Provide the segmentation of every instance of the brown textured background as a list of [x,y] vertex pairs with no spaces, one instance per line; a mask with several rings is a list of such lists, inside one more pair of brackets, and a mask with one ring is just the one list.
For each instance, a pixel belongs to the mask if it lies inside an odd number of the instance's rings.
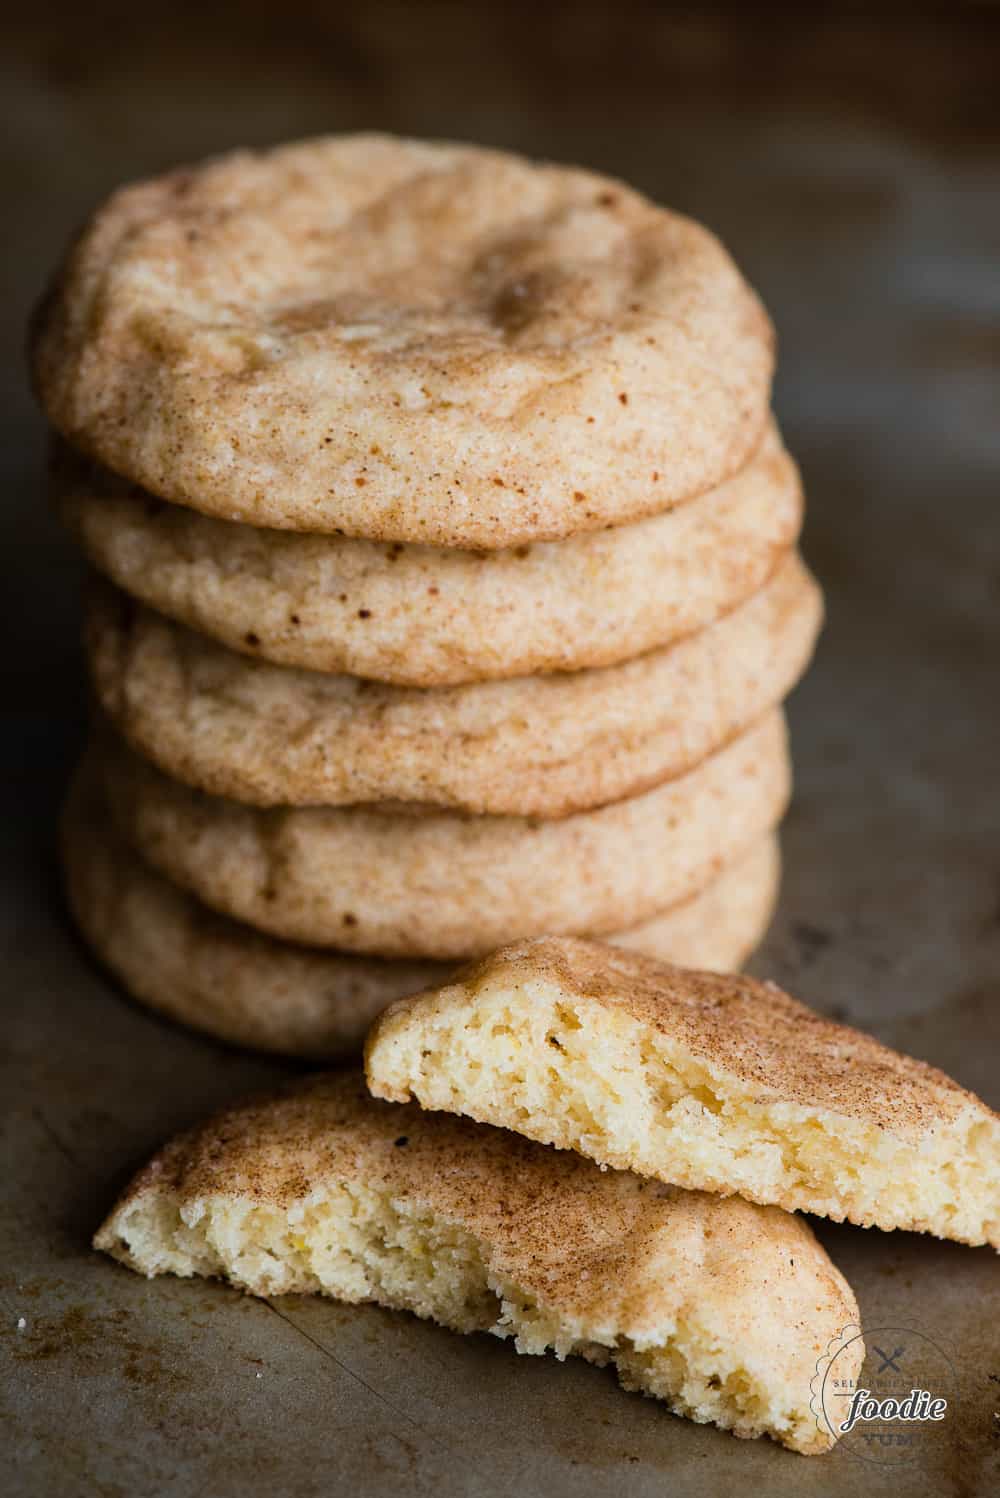
[[43,431],[26,389],[20,353],[24,317],[64,239],[97,198],[121,180],[229,146],[359,126],[468,138],[606,168],[707,221],[729,244],[773,310],[782,343],[777,406],[810,494],[806,553],[829,591],[829,626],[813,672],[792,703],[799,790],[787,831],[785,896],[772,938],[756,964],[826,1011],[861,1022],[1000,1101],[1000,379],[1000,16],[993,6],[662,7],[649,4],[318,4],[30,7],[8,26],[0,70],[6,286],[3,301],[3,765],[5,993],[0,1278],[0,1418],[8,1419],[0,1488],[13,1494],[237,1494],[255,1484],[285,1496],[349,1492],[684,1495],[755,1487],[766,1494],[986,1495],[997,1484],[1000,1292],[995,1255],[905,1237],[823,1228],[823,1239],[857,1287],[866,1323],[917,1327],[949,1351],[960,1383],[953,1416],[908,1467],[872,1466],[844,1452],[814,1463],[676,1421],[594,1369],[523,1359],[488,1339],[461,1339],[376,1309],[246,1301],[210,1285],[142,1284],[87,1253],[87,1235],[124,1173],[172,1128],[284,1069],[188,1037],[129,1006],[86,960],[65,925],[52,863],[54,807],[82,729],[76,626],[78,564],[43,507]]

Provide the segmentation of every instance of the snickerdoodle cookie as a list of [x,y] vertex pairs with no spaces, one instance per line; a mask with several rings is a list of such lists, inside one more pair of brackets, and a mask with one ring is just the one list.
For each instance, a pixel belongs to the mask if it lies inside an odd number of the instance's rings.
[[95,567],[131,595],[235,650],[278,663],[387,681],[400,685],[429,686],[615,664],[704,628],[762,587],[799,533],[804,502],[797,471],[772,425],[751,462],[733,477],[685,505],[636,523],[549,542],[490,551],[458,550],[266,529],[212,518],[159,500],[56,445],[51,482],[59,511]]
[[769,983],[669,966],[595,942],[551,940],[519,944],[486,959],[442,990],[398,1003],[378,1021],[367,1046],[368,1081],[376,1095],[460,1112],[590,1156],[599,1162],[669,1181],[885,1229],[910,1229],[1000,1249],[1000,1116],[942,1072],[880,1044],[874,1037],[822,1017]]
[[120,833],[153,866],[211,906],[275,936],[379,956],[457,958],[475,955],[507,941],[540,934],[603,934],[647,921],[698,890],[775,826],[788,802],[790,771],[783,715],[775,710],[689,773],[641,795],[556,821],[371,807],[259,808],[209,796],[170,779],[107,732],[98,749],[107,804]]
[[[577,1354],[615,1367],[623,1386],[665,1400],[676,1413],[750,1437],[767,1433],[793,1450],[814,1455],[830,1447],[835,1435],[810,1409],[810,1387],[819,1357],[859,1314],[853,1292],[801,1218],[734,1197],[726,1199],[599,1167],[577,1154],[553,1151],[519,1136],[452,1116],[375,1101],[355,1073],[309,1079],[275,1097],[230,1109],[168,1144],[134,1179],[95,1236],[94,1244],[141,1274],[219,1277],[257,1296],[310,1293],[407,1310],[463,1333],[486,1331],[513,1339],[519,1353]],[[856,1377],[865,1354],[858,1338],[843,1373]]]
[[[62,846],[67,897],[78,928],[95,955],[137,1000],[167,1017],[232,1044],[324,1061],[359,1052],[372,1020],[394,999],[449,980],[455,965],[404,959],[389,960],[298,945],[270,937],[212,910],[146,865],[113,830],[92,770],[77,775],[64,812]],[[672,961],[717,969],[737,969],[759,942],[768,923],[777,891],[780,867],[777,839],[768,835],[720,873],[707,888],[650,921],[607,939]]]
[[92,591],[86,624],[91,673],[98,701],[131,745],[168,774],[212,794],[261,805],[335,805],[404,801],[484,814],[559,817],[635,795],[694,768],[787,695],[808,663],[821,617],[820,592],[799,559],[790,553],[763,590],[699,634],[619,666],[448,688],[403,688],[251,661],[141,606],[104,584]]
[[161,497],[215,516],[273,527],[445,546],[496,548],[555,538],[656,514],[719,484],[749,461],[766,427],[774,341],[766,314],[723,248],[707,230],[608,177],[473,147],[358,135],[317,139],[260,153],[241,151],[117,191],[75,241],[36,316],[31,347],[36,387],[49,421],[76,446]]

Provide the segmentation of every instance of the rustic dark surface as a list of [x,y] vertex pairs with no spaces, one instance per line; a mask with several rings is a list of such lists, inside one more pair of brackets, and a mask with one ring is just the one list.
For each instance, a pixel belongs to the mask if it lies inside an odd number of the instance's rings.
[[82,729],[76,625],[78,565],[43,506],[41,423],[29,401],[18,351],[25,312],[66,235],[96,199],[120,180],[231,145],[362,126],[475,139],[611,169],[720,231],[769,302],[782,336],[777,405],[811,497],[806,549],[829,594],[829,625],[814,669],[791,705],[799,787],[785,838],[787,871],[780,917],[755,965],[821,1007],[941,1065],[1000,1104],[1000,694],[998,690],[1000,241],[999,29],[991,7],[803,19],[795,9],[674,16],[651,6],[366,6],[362,17],[318,4],[292,7],[57,10],[17,21],[1,70],[9,274],[3,305],[4,532],[3,930],[6,937],[0,1282],[0,1413],[7,1420],[0,1490],[14,1494],[312,1495],[326,1492],[561,1495],[730,1493],[987,1495],[999,1478],[1000,1283],[995,1255],[910,1237],[821,1227],[828,1248],[856,1286],[866,1324],[910,1326],[933,1338],[955,1365],[958,1395],[947,1420],[901,1467],[862,1461],[846,1450],[813,1462],[676,1420],[591,1367],[522,1358],[489,1338],[459,1339],[400,1315],[318,1303],[255,1303],[213,1285],[140,1281],[88,1251],[88,1237],[122,1179],[170,1130],[290,1068],[224,1050],[158,1022],[123,999],[78,948],[61,908],[53,856],[54,810]]

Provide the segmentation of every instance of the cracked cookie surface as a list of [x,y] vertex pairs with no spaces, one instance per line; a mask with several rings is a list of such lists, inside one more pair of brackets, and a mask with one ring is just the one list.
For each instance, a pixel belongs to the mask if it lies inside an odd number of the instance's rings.
[[750,460],[767,422],[774,339],[765,312],[714,235],[610,178],[473,147],[360,135],[318,139],[261,153],[239,152],[117,191],[98,212],[71,249],[34,319],[32,358],[36,387],[51,423],[78,448],[161,497],[212,515],[278,528],[487,549],[558,537],[659,513],[720,483]]

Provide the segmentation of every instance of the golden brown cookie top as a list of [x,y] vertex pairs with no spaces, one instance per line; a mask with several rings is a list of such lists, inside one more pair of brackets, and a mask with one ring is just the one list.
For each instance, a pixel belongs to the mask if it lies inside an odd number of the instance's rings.
[[[171,1143],[135,1178],[97,1236],[97,1246],[118,1253],[117,1227],[150,1192],[169,1199],[182,1214],[211,1198],[226,1197],[288,1210],[317,1201],[344,1185],[389,1194],[411,1214],[423,1212],[462,1226],[487,1246],[492,1274],[508,1278],[563,1316],[608,1324],[637,1339],[703,1301],[722,1319],[730,1306],[744,1320],[753,1315],[763,1355],[765,1329],[789,1344],[805,1335],[806,1381],[830,1333],[857,1318],[852,1294],[802,1219],[734,1197],[723,1199],[617,1171],[605,1172],[580,1156],[446,1114],[378,1102],[369,1095],[359,1073],[313,1077],[281,1095],[233,1108]],[[738,1312],[766,1286],[771,1308]],[[816,1328],[815,1351],[805,1329]]]
[[262,153],[241,152],[121,190],[100,209],[69,254],[34,322],[33,361],[38,393],[53,424],[80,447],[154,493],[210,514],[274,527],[489,549],[616,524],[660,512],[718,483],[750,459],[765,425],[773,360],[771,325],[728,256],[709,232],[609,178],[492,151],[364,135],[321,139]]

